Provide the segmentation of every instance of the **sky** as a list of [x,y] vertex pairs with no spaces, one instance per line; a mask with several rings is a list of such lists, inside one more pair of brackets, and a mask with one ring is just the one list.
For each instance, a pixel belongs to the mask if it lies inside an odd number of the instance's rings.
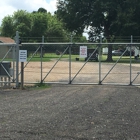
[[40,8],[42,7],[43,8],[47,10],[47,11],[52,13],[53,15],[53,13],[56,9],[56,1],[58,0],[1,0],[0,5],[0,26],[2,22],[2,19],[6,16],[11,15],[9,16],[13,15],[14,12],[18,10],[26,10],[27,12],[31,12],[36,11]]

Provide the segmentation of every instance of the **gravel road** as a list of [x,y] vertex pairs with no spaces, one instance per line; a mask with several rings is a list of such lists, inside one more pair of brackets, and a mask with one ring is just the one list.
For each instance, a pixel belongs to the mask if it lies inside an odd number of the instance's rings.
[[17,89],[0,89],[0,140],[140,140],[140,88],[133,86],[120,86],[98,85],[71,85],[53,84],[50,88],[38,90],[36,89],[27,89],[23,90]]

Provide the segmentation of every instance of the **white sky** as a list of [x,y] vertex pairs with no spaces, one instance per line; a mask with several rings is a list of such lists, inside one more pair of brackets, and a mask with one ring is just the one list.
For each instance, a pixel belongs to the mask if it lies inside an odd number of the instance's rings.
[[41,7],[46,9],[49,12],[53,13],[56,9],[56,0],[1,0],[0,5],[0,26],[2,22],[2,20],[4,17],[9,15],[13,15],[13,11],[14,12],[18,10],[25,10],[29,12],[36,11],[40,8],[41,8]]

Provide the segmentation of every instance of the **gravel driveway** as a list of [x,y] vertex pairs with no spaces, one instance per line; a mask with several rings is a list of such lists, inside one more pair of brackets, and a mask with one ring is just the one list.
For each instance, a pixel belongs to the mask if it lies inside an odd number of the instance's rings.
[[33,89],[35,90],[27,89],[23,90],[17,89],[6,89],[4,90],[0,89],[0,140],[139,140],[140,138],[140,88],[133,86],[120,86],[98,85],[69,85],[53,84],[50,88],[39,90]]

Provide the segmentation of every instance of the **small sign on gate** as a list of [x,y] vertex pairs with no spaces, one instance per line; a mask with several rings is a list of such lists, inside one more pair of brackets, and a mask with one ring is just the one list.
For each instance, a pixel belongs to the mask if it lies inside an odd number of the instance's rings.
[[19,62],[26,62],[27,60],[27,50],[19,50]]
[[87,56],[87,46],[80,46],[80,58],[86,58]]

